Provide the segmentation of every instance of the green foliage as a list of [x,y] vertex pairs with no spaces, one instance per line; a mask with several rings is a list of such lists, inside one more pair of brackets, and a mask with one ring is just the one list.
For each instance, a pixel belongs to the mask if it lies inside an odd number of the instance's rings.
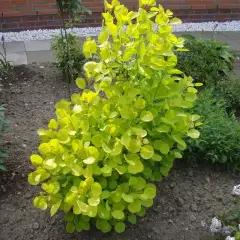
[[219,221],[220,219],[222,223],[224,226],[227,226],[232,235],[235,236],[235,240],[240,240],[240,225],[239,227],[240,219],[240,204],[237,205],[229,211],[219,216],[218,217]]
[[83,89],[82,94],[73,94],[70,101],[63,100],[56,104],[56,113],[57,119],[51,119],[47,130],[39,129],[38,133],[40,137],[39,155],[35,154],[31,156],[31,162],[37,169],[28,176],[29,183],[33,185],[41,185],[43,191],[34,199],[34,206],[44,210],[49,208],[52,216],[60,209],[64,211],[67,224],[66,228],[68,232],[88,230],[92,222],[101,232],[108,232],[112,229],[119,233],[124,232],[127,222],[136,223],[136,216],[144,216],[146,208],[150,207],[156,194],[156,188],[152,181],[161,181],[163,177],[168,175],[175,159],[182,157],[181,153],[186,147],[185,137],[197,138],[200,134],[194,127],[200,124],[198,120],[200,116],[190,114],[187,109],[192,108],[196,99],[196,90],[191,77],[186,76],[176,68],[177,59],[173,52],[183,49],[184,39],[173,36],[171,24],[181,22],[176,18],[172,18],[172,12],[168,10],[165,12],[162,6],[155,7],[155,0],[141,0],[138,12],[131,12],[117,1],[113,0],[111,4],[105,2],[106,11],[103,15],[104,21],[103,27],[97,42],[89,37],[84,44],[83,51],[86,57],[97,60],[85,63],[84,68],[87,77],[94,82],[94,90],[85,89],[85,79],[78,78],[76,82],[79,88]]
[[[52,44],[52,47],[55,53],[57,60],[57,65],[62,72],[67,78],[69,85],[75,76],[80,72],[82,64],[84,57],[81,51],[81,47],[80,40],[76,36],[71,33],[67,33],[67,28],[71,28],[78,22],[82,20],[80,17],[87,13],[92,13],[86,9],[82,4],[82,0],[56,0],[56,3],[62,24],[61,35],[60,37],[55,37]],[[70,85],[69,87],[69,94],[70,92]],[[67,14],[68,18],[65,18]]]
[[[7,130],[7,124],[8,122],[5,117],[4,112],[5,110],[4,105],[0,105],[0,143],[2,142],[3,136],[2,137],[3,133],[3,132]],[[5,162],[4,160],[8,155],[7,156],[7,151],[2,149],[0,149],[0,171],[3,170],[1,171],[5,171],[7,170],[4,163]]]
[[234,62],[234,57],[230,46],[213,40],[206,40],[199,38],[195,38],[191,36],[186,36],[186,42],[185,47],[190,51],[184,52],[177,52],[178,60],[178,68],[186,74],[192,76],[195,81],[213,85],[229,76],[230,72],[233,70]]
[[200,128],[201,136],[199,139],[192,139],[188,141],[189,147],[188,151],[184,155],[192,160],[199,160],[199,162],[209,162],[221,164],[233,169],[234,170],[240,170],[240,150],[239,146],[240,138],[240,124],[234,115],[229,116],[224,108],[226,104],[224,100],[220,100],[213,97],[212,90],[209,89],[201,91],[201,92],[194,108],[193,111],[201,115],[203,124]]
[[[84,56],[82,52],[82,48],[80,40],[77,36],[71,33],[67,33],[67,39],[63,38],[61,37],[63,36],[55,36],[53,39],[52,44],[51,46],[55,54],[56,58],[57,67],[60,69],[64,76],[68,76],[68,70],[70,67],[72,76],[76,76],[81,72],[84,58]],[[68,41],[68,45],[67,47],[67,43]]]
[[92,12],[90,11],[82,5],[82,1],[80,0],[56,0],[57,7],[60,13],[63,14],[67,14],[74,19],[79,13],[84,14],[88,13],[89,14]]
[[2,54],[0,51],[0,77],[4,77],[8,75],[12,71],[12,67],[11,63],[7,60],[6,55],[6,49],[4,37],[2,36],[0,43],[1,47],[3,51]]
[[215,87],[215,93],[216,97],[221,98],[223,98],[226,102],[226,107],[231,111],[239,110],[240,108],[240,79],[235,79],[231,78],[233,79],[228,79],[221,81],[218,82]]

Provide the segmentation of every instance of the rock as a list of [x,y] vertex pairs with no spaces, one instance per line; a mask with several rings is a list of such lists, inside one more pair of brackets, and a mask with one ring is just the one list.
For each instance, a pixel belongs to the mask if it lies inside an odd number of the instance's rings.
[[177,205],[179,206],[183,206],[184,202],[185,201],[181,198],[177,198],[176,201]]
[[34,230],[38,230],[40,226],[38,222],[34,222],[33,224],[33,228]]
[[240,185],[238,185],[234,186],[234,187],[231,194],[235,196],[240,196]]
[[172,182],[174,183],[172,183],[169,185],[172,190],[176,185],[176,183]]
[[196,221],[196,217],[193,215],[191,215],[189,219],[190,219],[191,223],[192,222]]
[[28,146],[26,144],[22,144],[22,147],[26,148]]
[[148,239],[151,239],[152,238],[150,234],[147,235]]
[[30,192],[26,193],[25,198],[25,199],[29,199],[32,198],[32,194],[33,193]]
[[197,205],[196,204],[192,204],[190,208],[191,210],[195,212],[198,211]]

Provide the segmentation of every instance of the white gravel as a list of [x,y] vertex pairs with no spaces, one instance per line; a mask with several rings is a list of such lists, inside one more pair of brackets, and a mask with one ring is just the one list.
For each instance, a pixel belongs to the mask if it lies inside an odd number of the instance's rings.
[[[191,23],[185,23],[177,25],[174,25],[174,31],[177,32],[181,32],[204,31],[240,31],[240,21],[231,21],[227,22],[213,22]],[[0,39],[1,39],[3,35],[6,42],[22,41],[37,40],[51,39],[53,35],[57,35],[60,34],[60,29],[50,30],[44,29],[42,30],[30,30],[18,32],[8,32],[0,33]],[[98,35],[101,30],[101,27],[97,27],[93,28],[73,28],[72,31],[76,34],[81,37],[91,36],[95,36]]]

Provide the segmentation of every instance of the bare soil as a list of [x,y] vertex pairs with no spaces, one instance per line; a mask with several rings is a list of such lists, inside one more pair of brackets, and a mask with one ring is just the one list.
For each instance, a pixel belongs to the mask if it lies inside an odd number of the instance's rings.
[[103,234],[93,228],[88,232],[69,234],[65,233],[65,224],[61,212],[51,218],[48,211],[42,211],[34,208],[32,202],[39,189],[27,184],[27,174],[32,170],[28,156],[37,151],[38,143],[37,128],[46,127],[50,118],[54,117],[54,104],[63,98],[69,97],[67,84],[52,64],[33,65],[15,67],[14,76],[4,80],[4,91],[0,98],[0,103],[6,104],[8,118],[11,122],[10,129],[5,135],[3,147],[8,149],[10,155],[7,161],[8,173],[0,173],[0,240],[76,240],[144,240],[148,239],[157,240],[201,240],[209,236],[209,223],[212,217],[227,210],[238,202],[231,194],[232,187],[240,183],[240,174],[231,173],[220,169],[198,166],[190,166],[178,160],[169,177],[158,185],[158,193],[153,207],[149,209],[144,217],[139,217],[136,225],[129,225],[124,233],[120,234],[113,233]]

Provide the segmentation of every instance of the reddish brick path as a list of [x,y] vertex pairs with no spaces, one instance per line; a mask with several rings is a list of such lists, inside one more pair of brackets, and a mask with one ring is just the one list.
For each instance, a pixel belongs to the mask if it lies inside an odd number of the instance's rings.
[[[16,31],[26,29],[52,28],[56,28],[60,26],[59,18],[56,14],[55,0],[0,0],[0,29]],[[240,0],[158,0],[158,3],[162,4],[164,7],[172,10],[176,16],[180,17],[184,22],[205,21],[217,21],[236,20],[240,19]],[[79,24],[83,27],[90,26],[101,26],[101,13],[103,9],[103,0],[83,0],[83,5],[89,8],[94,13],[87,17],[84,23]],[[138,4],[138,0],[122,0],[121,2],[130,8],[134,9]]]

